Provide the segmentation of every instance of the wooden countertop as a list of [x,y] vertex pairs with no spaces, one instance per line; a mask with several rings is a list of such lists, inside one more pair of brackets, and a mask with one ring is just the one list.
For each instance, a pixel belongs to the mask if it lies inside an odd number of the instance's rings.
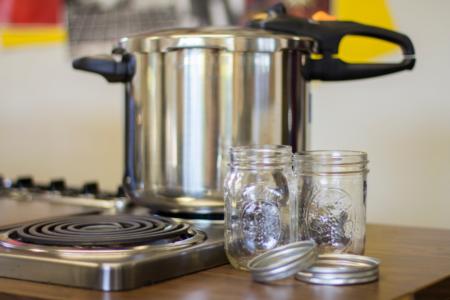
[[[368,225],[366,254],[381,259],[380,274],[380,281],[368,284],[340,287],[312,285],[299,282],[293,279],[288,279],[271,284],[264,285],[252,282],[248,273],[235,270],[228,265],[223,266],[130,291],[109,293],[28,282],[3,278],[0,279],[0,299],[145,299],[273,299],[393,299],[397,298],[406,299],[415,299],[409,294],[429,286],[450,276],[450,230],[444,230],[402,227],[381,225]],[[448,293],[444,298],[441,293],[435,298],[424,297],[419,299],[450,299],[450,280],[446,280],[446,285],[439,290]]]

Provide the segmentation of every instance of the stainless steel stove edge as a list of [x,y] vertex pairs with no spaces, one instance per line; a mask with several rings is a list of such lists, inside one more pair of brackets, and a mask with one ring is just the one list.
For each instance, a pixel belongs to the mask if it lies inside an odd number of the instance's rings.
[[186,249],[180,249],[163,253],[156,253],[150,256],[142,255],[137,255],[132,259],[117,261],[93,261],[73,260],[35,255],[26,255],[6,249],[0,249],[0,276],[17,279],[75,287],[109,291],[129,290],[179,276],[228,263],[223,246],[223,241],[210,241],[208,245],[202,244]]

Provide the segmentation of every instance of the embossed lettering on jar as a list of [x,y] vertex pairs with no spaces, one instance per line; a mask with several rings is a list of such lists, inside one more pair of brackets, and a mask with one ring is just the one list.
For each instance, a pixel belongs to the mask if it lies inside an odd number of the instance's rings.
[[296,185],[292,168],[292,154],[290,146],[261,145],[263,146],[244,146],[232,148],[230,154],[229,171],[225,180],[224,188],[225,194],[225,247],[228,258],[233,266],[240,269],[247,269],[247,262],[256,255],[278,246],[294,241],[298,235],[297,207],[296,196]]

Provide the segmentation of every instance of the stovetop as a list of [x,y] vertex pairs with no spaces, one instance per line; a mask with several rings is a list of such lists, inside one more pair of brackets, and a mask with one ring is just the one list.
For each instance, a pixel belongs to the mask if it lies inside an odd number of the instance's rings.
[[[0,224],[0,276],[4,277],[108,291],[131,289],[227,263],[223,247],[223,221],[173,218],[164,217],[151,213],[146,207],[130,206],[126,198],[117,195],[101,199],[98,192],[89,194],[84,192],[64,194],[62,190],[57,191],[39,188],[34,185],[26,187],[18,186],[17,182],[0,190],[0,220],[7,215],[14,215],[14,211],[21,211],[20,218],[6,224]],[[36,214],[29,210],[41,206],[40,214]]]

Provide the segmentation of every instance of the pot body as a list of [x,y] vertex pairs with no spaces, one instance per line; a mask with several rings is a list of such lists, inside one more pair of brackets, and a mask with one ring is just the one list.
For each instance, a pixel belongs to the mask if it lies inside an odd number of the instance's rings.
[[[244,145],[279,144],[292,146],[294,151],[308,150],[310,115],[308,80],[347,80],[373,77],[412,69],[415,63],[414,48],[409,38],[401,33],[353,22],[326,21],[318,22],[289,16],[283,6],[273,6],[264,19],[254,19],[249,24],[250,28],[195,28],[175,29],[123,38],[113,53],[120,55],[120,61],[109,56],[79,58],[73,62],[74,68],[100,74],[110,82],[125,83],[126,125],[124,188],[128,196],[137,202],[166,213],[193,214],[223,213],[223,183],[229,147]],[[383,63],[355,64],[344,62],[337,55],[341,39],[347,35],[368,36],[397,44],[405,55],[401,62],[389,64]]]
[[308,83],[301,75],[302,64],[312,44],[307,40],[302,40],[303,46],[292,49],[281,47],[262,47],[261,42],[273,43],[273,39],[258,40],[259,48],[246,45],[246,49],[230,49],[219,47],[173,47],[166,51],[142,51],[142,40],[138,46],[127,40],[125,46],[135,58],[135,73],[131,81],[127,83],[128,129],[128,150],[126,182],[134,200],[159,210],[173,212],[213,213],[223,211],[223,182],[226,170],[228,152],[231,146],[266,144],[281,144],[293,146],[294,151],[306,150],[308,146],[310,115]]

